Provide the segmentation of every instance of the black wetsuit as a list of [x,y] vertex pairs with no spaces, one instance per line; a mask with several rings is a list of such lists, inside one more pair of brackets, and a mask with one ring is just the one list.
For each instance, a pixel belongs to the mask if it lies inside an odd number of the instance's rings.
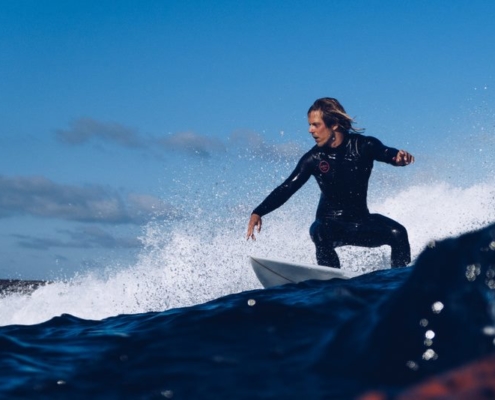
[[340,268],[340,263],[335,248],[346,245],[373,247],[387,245],[391,246],[391,267],[405,267],[410,261],[410,248],[406,229],[396,221],[379,214],[370,214],[367,205],[367,197],[368,183],[374,160],[394,164],[393,158],[397,155],[398,150],[383,145],[378,139],[358,134],[346,134],[341,144],[336,148],[315,146],[302,157],[291,175],[266,198],[253,212],[261,216],[265,215],[284,204],[313,174],[321,190],[321,194],[315,220],[310,229],[310,235],[316,246],[316,256],[318,264]]

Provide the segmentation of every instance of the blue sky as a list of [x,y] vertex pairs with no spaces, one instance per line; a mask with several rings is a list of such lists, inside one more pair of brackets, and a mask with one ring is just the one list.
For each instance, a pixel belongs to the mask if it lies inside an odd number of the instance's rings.
[[[408,149],[417,156],[416,168],[431,168],[431,162],[455,168],[490,173],[482,168],[494,146],[495,2],[487,0],[457,1],[277,1],[149,1],[0,0],[0,277],[43,278],[105,265],[109,260],[126,260],[141,247],[137,237],[150,219],[172,222],[184,217],[183,197],[191,196],[190,188],[209,184],[205,177],[227,164],[224,180],[243,179],[234,172],[245,168],[232,162],[239,153],[249,154],[257,165],[278,156],[292,162],[313,144],[307,135],[306,110],[317,97],[335,96],[368,132],[389,145]],[[472,173],[463,179],[479,178]]]

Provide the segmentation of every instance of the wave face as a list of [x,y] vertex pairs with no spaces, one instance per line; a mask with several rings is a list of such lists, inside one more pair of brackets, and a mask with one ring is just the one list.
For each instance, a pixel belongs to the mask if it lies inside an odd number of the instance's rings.
[[495,225],[457,238],[433,242],[419,256],[411,268],[375,270],[349,280],[312,281],[232,294],[198,305],[165,311],[128,314],[97,320],[82,319],[66,314],[37,325],[10,325],[0,329],[0,367],[3,371],[0,391],[9,398],[248,398],[352,398],[376,389],[393,396],[419,381],[493,353],[494,347]]

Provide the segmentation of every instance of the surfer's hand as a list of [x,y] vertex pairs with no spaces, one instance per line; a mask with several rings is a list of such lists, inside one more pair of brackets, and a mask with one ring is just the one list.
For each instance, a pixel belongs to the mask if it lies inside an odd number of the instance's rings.
[[403,150],[399,150],[397,154],[393,159],[395,163],[396,166],[405,166],[414,163],[414,156],[413,156],[409,153]]
[[256,227],[257,231],[257,232],[261,232],[262,220],[260,216],[256,214],[252,214],[249,221],[246,239],[248,240],[251,238],[252,240],[256,240],[256,238],[254,234],[254,230]]

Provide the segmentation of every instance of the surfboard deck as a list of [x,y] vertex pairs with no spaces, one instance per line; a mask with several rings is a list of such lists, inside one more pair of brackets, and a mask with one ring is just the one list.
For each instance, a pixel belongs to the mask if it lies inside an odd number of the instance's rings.
[[303,281],[315,279],[318,280],[327,280],[336,278],[347,279],[360,275],[357,273],[340,269],[309,264],[288,262],[288,261],[273,259],[268,259],[250,256],[250,263],[259,281],[266,288],[291,283],[298,283]]

